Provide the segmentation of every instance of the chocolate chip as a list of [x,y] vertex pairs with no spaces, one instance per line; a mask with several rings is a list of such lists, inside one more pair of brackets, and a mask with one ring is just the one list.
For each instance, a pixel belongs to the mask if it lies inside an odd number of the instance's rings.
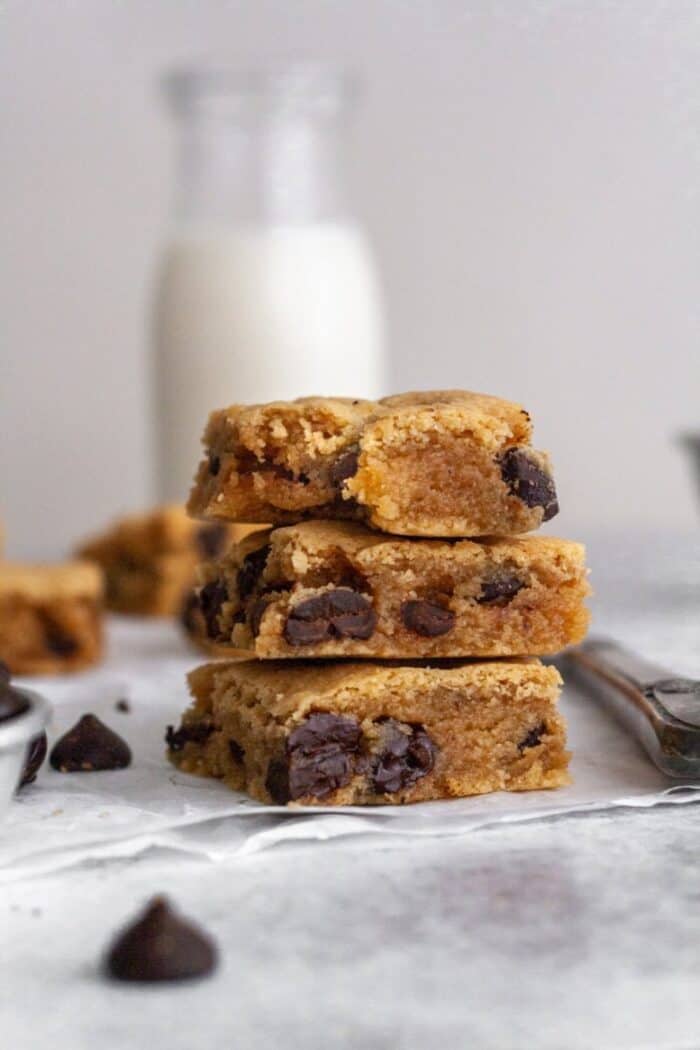
[[401,618],[406,628],[424,637],[437,637],[448,633],[454,626],[456,617],[454,613],[443,605],[427,600],[409,600],[401,604]]
[[180,621],[185,631],[191,635],[197,634],[199,625],[199,615],[201,611],[199,595],[196,590],[192,590],[185,595],[180,612]]
[[197,532],[195,538],[196,545],[202,557],[212,559],[218,557],[224,550],[228,536],[228,530],[225,524],[217,523],[201,526]]
[[115,709],[122,713],[131,713],[131,706],[128,700],[124,698],[118,699],[115,704]]
[[265,568],[270,549],[268,544],[253,551],[245,556],[238,572],[237,583],[238,595],[241,600],[245,599],[254,591]]
[[352,477],[357,473],[359,460],[359,447],[355,446],[341,455],[331,466],[329,472],[329,478],[332,485],[336,488],[341,488],[344,482],[348,479]]
[[548,521],[558,513],[559,509],[554,482],[551,476],[543,470],[533,458],[527,449],[522,447],[511,447],[500,458],[501,475],[510,492],[517,496],[528,507],[544,507],[543,521]]
[[46,757],[47,751],[47,734],[43,732],[31,740],[26,752],[24,764],[19,783],[18,789],[33,782],[36,778],[38,772]]
[[297,646],[316,643],[333,637],[342,638],[366,639],[371,636],[376,625],[376,615],[368,598],[349,588],[337,588],[299,602],[290,612],[284,630],[284,638],[290,645]]
[[379,795],[397,792],[411,785],[432,771],[438,749],[422,725],[403,723],[391,718],[379,720],[381,731],[381,747],[373,759],[371,771],[371,780],[373,788]]
[[235,740],[231,737],[228,744],[231,756],[235,762],[242,764],[245,756],[245,749]]
[[122,931],[111,945],[106,960],[106,969],[109,975],[119,980],[139,982],[176,981],[205,976],[213,971],[218,961],[216,945],[202,930],[174,913],[165,899],[157,897],[152,900],[141,917]]
[[546,724],[542,722],[528,732],[526,736],[522,739],[518,745],[518,750],[522,752],[527,749],[536,747],[540,742],[542,737],[546,732]]
[[250,603],[248,612],[250,629],[254,637],[257,637],[259,633],[263,616],[269,604],[274,600],[274,593],[265,593]]
[[121,769],[130,765],[132,756],[130,749],[124,740],[92,714],[86,714],[65,734],[56,743],[51,750],[50,761],[51,767],[60,772],[86,772]]
[[214,726],[206,722],[198,722],[190,724],[183,724],[176,730],[171,724],[166,727],[165,741],[169,749],[173,752],[178,752],[183,750],[186,744],[191,742],[199,744],[205,742],[214,730]]
[[322,799],[351,781],[358,763],[362,733],[357,719],[316,711],[289,734],[286,741],[284,758],[275,758],[269,765],[266,780],[266,787],[274,801],[280,804],[305,796]]
[[199,603],[205,620],[208,638],[215,640],[219,640],[221,636],[219,625],[219,617],[223,606],[228,600],[228,593],[225,583],[221,580],[213,580],[205,585],[199,592]]
[[45,638],[45,644],[48,651],[57,656],[62,657],[68,657],[72,656],[77,652],[79,647],[77,642],[74,638],[69,636],[61,627],[49,618],[45,618],[44,624]]
[[220,473],[221,462],[220,457],[210,452],[209,457],[209,472],[212,476],[216,476]]
[[481,591],[476,600],[479,604],[508,604],[525,585],[525,581],[514,573],[506,571],[500,571],[482,581]]
[[282,759],[274,759],[269,762],[265,783],[265,787],[270,796],[272,801],[280,805],[286,805],[291,799],[289,779],[289,764],[286,758]]
[[282,464],[278,463],[267,457],[259,458],[252,452],[248,450],[243,450],[237,454],[237,469],[239,474],[260,473],[270,473],[282,480],[299,483],[305,485],[310,483],[310,476],[303,472],[296,474],[288,467]]

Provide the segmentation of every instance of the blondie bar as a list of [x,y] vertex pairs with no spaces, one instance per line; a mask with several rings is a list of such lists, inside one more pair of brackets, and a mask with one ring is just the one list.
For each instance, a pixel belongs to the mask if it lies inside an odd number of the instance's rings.
[[95,562],[102,568],[105,576],[107,607],[114,612],[158,616],[173,616],[179,613],[185,594],[194,582],[196,566],[202,559],[215,557],[223,551],[229,542],[244,535],[246,531],[220,523],[198,524],[188,517],[183,507],[173,505],[158,508],[150,512],[121,519],[106,531],[83,544],[78,552],[79,556]]
[[397,538],[377,533],[350,522],[314,521],[251,534],[220,560],[202,568],[201,609],[211,640],[253,652],[260,658],[375,656],[384,658],[508,656],[553,653],[584,638],[589,618],[584,600],[589,591],[582,544],[540,536],[472,542]]
[[30,565],[0,562],[0,658],[14,674],[53,674],[78,670],[96,663],[100,659],[102,648],[102,577],[97,567],[85,562],[75,561],[57,565]]
[[338,805],[404,803],[505,790],[547,789],[568,783],[565,727],[556,707],[560,678],[555,668],[532,661],[470,662],[450,661],[432,664],[219,662],[205,665],[190,673],[189,682],[195,700],[177,729],[169,726],[166,738],[171,759],[182,771],[213,777],[264,802]]
[[458,391],[402,394],[376,402],[333,398],[305,398],[297,401],[233,407],[212,413],[204,437],[205,452],[189,502],[190,512],[203,518],[281,524],[294,523],[306,518],[355,519],[392,534],[426,536],[508,535],[532,530],[558,513],[558,505],[548,457],[530,446],[532,428],[529,414],[517,404],[484,395]]

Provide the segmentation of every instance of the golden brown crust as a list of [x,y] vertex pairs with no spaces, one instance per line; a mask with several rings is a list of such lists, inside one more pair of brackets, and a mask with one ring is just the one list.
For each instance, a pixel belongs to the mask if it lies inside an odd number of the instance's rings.
[[[289,778],[294,732],[312,724],[317,714],[329,714],[346,726],[356,725],[359,743],[347,763],[347,773],[333,779],[338,769],[331,739],[311,753],[310,761],[331,772],[330,778],[307,776],[307,793],[290,779],[292,802],[331,805],[404,803],[500,790],[524,790],[568,783],[564,725],[555,708],[560,681],[557,671],[536,661],[469,663],[448,660],[439,664],[357,663],[267,663],[253,662],[209,664],[194,671],[188,680],[196,702],[183,718],[182,735],[169,756],[184,771],[222,778],[231,788],[244,789],[262,801],[280,801],[278,769]],[[406,776],[382,785],[376,772],[384,760],[394,761],[391,750],[385,751],[387,730],[400,740],[402,733],[422,743],[423,768],[402,767]]]
[[101,534],[85,542],[79,550],[80,555],[100,566],[104,574],[106,585],[106,604],[110,610],[118,613],[168,617],[179,614],[184,596],[194,583],[196,568],[200,561],[211,554],[207,549],[207,534],[213,537],[212,528],[221,530],[215,540],[221,551],[235,540],[243,537],[248,530],[243,526],[205,526],[190,519],[182,505],[166,505],[142,514],[133,515],[117,520]]
[[317,397],[252,406],[235,406],[212,413],[204,437],[206,456],[199,468],[188,506],[191,513],[206,518],[286,524],[312,517],[366,521],[380,530],[401,535],[440,536],[504,535],[534,530],[555,507],[524,501],[503,476],[501,458],[506,451],[520,448],[551,484],[551,470],[547,455],[529,448],[532,429],[529,415],[516,403],[460,390],[398,395],[376,402]]
[[[216,618],[217,639],[264,658],[353,657],[409,658],[414,657],[471,657],[551,654],[584,638],[589,616],[584,601],[589,592],[583,545],[549,537],[452,541],[393,538],[351,523],[315,521],[253,534],[237,545],[222,559],[203,568],[202,582],[222,581],[228,596]],[[316,634],[295,627],[296,610],[310,609],[308,603],[339,591],[367,607],[358,632],[320,625]],[[434,632],[419,616],[439,616]],[[266,548],[256,564],[252,552]]]
[[59,565],[0,564],[0,658],[14,674],[55,674],[75,671],[92,665],[100,659],[102,651],[102,577],[98,569],[89,563],[71,562]]

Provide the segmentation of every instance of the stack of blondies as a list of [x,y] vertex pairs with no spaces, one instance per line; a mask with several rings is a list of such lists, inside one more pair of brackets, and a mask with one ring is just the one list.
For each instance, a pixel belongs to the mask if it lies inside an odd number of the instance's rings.
[[211,641],[231,647],[231,660],[207,663],[189,675],[194,702],[167,738],[171,758],[183,770],[219,778],[265,802],[335,805],[403,803],[505,790],[549,788],[568,783],[565,726],[557,710],[560,675],[537,660],[583,638],[589,617],[583,602],[588,592],[583,546],[570,541],[525,535],[558,513],[557,498],[547,455],[531,448],[531,418],[519,405],[484,395],[455,391],[395,396],[378,401],[319,398],[229,408],[212,414],[204,438],[206,452],[190,499],[189,512],[202,519],[267,524],[205,567],[199,599]]

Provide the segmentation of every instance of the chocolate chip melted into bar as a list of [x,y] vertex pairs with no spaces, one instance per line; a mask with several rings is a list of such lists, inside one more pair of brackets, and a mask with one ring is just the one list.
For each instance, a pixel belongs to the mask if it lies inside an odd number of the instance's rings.
[[351,781],[360,754],[361,730],[357,719],[316,711],[287,736],[284,757],[270,762],[266,782],[266,787],[274,801],[281,804],[305,796],[323,798]]
[[387,794],[399,791],[415,783],[433,769],[438,749],[422,726],[403,723],[391,718],[377,719],[378,739],[370,744],[364,737],[358,721],[354,718],[316,711],[287,736],[284,756],[271,760],[265,786],[275,802],[282,804],[305,796],[322,799],[348,784],[355,775],[366,775],[372,792],[376,794]]
[[224,581],[215,580],[206,584],[199,593],[199,602],[205,621],[208,637],[215,641],[220,639],[219,617],[223,606],[228,599],[228,594]]
[[525,585],[525,581],[516,574],[508,571],[497,573],[483,580],[480,594],[475,600],[480,604],[496,604],[503,605],[508,604]]
[[174,752],[178,752],[183,750],[186,744],[190,742],[200,744],[205,742],[213,731],[213,727],[210,723],[204,722],[199,722],[191,724],[183,724],[177,730],[171,725],[166,727],[165,741],[169,749]]
[[437,637],[448,633],[454,626],[456,618],[454,612],[438,602],[424,599],[405,601],[401,606],[401,616],[403,624],[406,628],[423,637]]
[[352,477],[357,473],[359,461],[359,446],[353,446],[341,455],[331,466],[329,470],[329,478],[333,487],[340,489],[345,481]]
[[543,521],[548,521],[558,513],[559,509],[553,478],[541,468],[525,447],[511,447],[500,458],[501,476],[511,492],[529,507],[540,507],[544,508]]
[[422,726],[403,723],[391,718],[381,720],[381,748],[374,758],[371,770],[371,779],[375,791],[380,794],[397,792],[409,786],[426,775],[433,769],[437,752],[437,748],[428,734]]
[[370,600],[363,595],[349,588],[339,587],[302,601],[291,609],[284,628],[284,638],[291,646],[300,646],[317,643],[332,638],[368,639],[375,629],[377,617]]
[[518,745],[518,750],[522,752],[527,749],[535,747],[540,743],[542,737],[546,732],[546,724],[542,722],[528,732],[526,736],[522,739]]
[[225,547],[228,531],[226,526],[218,523],[202,525],[197,532],[195,539],[196,545],[200,554],[203,558],[212,559],[217,557],[222,554]]

